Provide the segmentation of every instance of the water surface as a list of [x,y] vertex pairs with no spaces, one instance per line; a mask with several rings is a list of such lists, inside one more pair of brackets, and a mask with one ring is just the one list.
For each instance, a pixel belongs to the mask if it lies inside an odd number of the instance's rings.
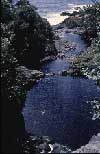
[[[64,77],[57,75],[51,77],[46,77],[44,78],[28,92],[25,105],[23,112],[26,128],[27,131],[33,134],[42,136],[45,135],[50,137],[55,141],[59,143],[67,145],[71,148],[76,148],[84,144],[88,143],[89,139],[95,134],[100,131],[100,121],[96,120],[94,121],[92,120],[92,116],[90,113],[91,109],[91,105],[86,102],[88,101],[95,100],[96,98],[100,99],[100,89],[97,89],[97,87],[95,83],[95,81],[87,79],[79,78],[68,77]],[[69,67],[70,65],[71,64],[64,59],[57,58],[56,60],[49,63],[43,66],[42,70],[46,73],[53,72],[58,72]],[[72,53],[77,55],[78,54],[79,54],[82,49],[86,47],[86,46],[79,36],[76,34],[69,33],[68,35],[66,34],[65,33],[63,39],[66,39],[75,43],[77,43],[77,48]],[[66,54],[70,53],[67,52]]]

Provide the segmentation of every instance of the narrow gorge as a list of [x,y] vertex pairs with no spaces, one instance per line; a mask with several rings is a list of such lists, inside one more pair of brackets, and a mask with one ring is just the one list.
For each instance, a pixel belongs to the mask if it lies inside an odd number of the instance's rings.
[[[1,85],[2,107],[2,152],[5,153],[77,153],[100,153],[100,143],[100,24],[99,20],[100,10],[100,2],[94,2],[90,5],[86,6],[89,2],[82,3],[76,2],[76,7],[72,7],[73,5],[68,2],[68,5],[65,0],[60,8],[60,1],[53,7],[55,3],[54,0],[52,0],[52,3],[46,2],[45,3],[34,1],[34,4],[39,5],[39,10],[30,2],[26,0],[19,0],[14,4],[15,1],[9,0],[2,0],[1,3],[2,14],[1,23],[1,30],[2,34],[1,39]],[[65,3],[67,7],[75,11],[66,11]],[[62,16],[59,20],[60,24],[58,21],[53,22],[55,20]],[[50,25],[50,20],[55,25]],[[85,5],[85,7],[81,7],[81,5]],[[91,23],[91,19],[95,21]],[[46,11],[48,12],[46,17]]]

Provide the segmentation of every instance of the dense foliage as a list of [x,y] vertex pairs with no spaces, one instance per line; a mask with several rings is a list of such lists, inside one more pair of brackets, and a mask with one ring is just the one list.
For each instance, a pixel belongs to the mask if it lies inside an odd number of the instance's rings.
[[79,56],[75,62],[73,62],[73,68],[79,68],[80,71],[85,75],[98,81],[97,82],[99,85],[100,83],[100,3],[95,1],[96,2],[92,5],[86,6],[79,10],[76,15],[70,15],[69,18],[65,19],[66,20],[62,23],[64,24],[68,27],[73,28],[78,28],[77,32],[79,30],[83,31],[81,33],[82,38],[87,42],[89,47],[88,47],[86,51]]
[[[100,87],[100,3],[96,2],[94,5],[85,7],[79,11],[79,16],[81,16],[83,21],[82,22],[80,27],[84,30],[82,36],[89,44],[89,46],[85,52],[81,54],[73,64],[72,68],[76,69],[78,68],[80,70],[81,74],[85,75],[85,76],[94,80],[96,80],[98,86],[99,85]],[[95,101],[94,99],[92,102],[96,102],[91,104],[93,107],[93,118],[95,119],[99,118],[100,120],[100,100]]]
[[13,45],[19,54],[16,55],[17,59],[23,64],[29,64],[29,66],[33,66],[33,63],[36,67],[38,63],[39,65],[40,60],[49,55],[49,56],[54,54],[55,56],[55,49],[54,45],[53,40],[54,37],[50,26],[48,22],[44,19],[43,19],[38,15],[33,6],[30,6],[28,2],[25,3],[25,1],[20,1],[16,4],[15,13],[16,19],[14,23],[14,30],[15,36],[14,40]]
[[100,3],[96,3],[96,4],[90,7],[90,6],[86,8],[83,9],[85,10],[80,12],[86,12],[86,17],[84,21],[84,33],[83,35],[86,39],[87,40],[91,42],[89,47],[88,47],[87,51],[80,56],[80,65],[82,68],[84,73],[91,77],[92,78],[98,81],[97,82],[99,85],[100,83]]
[[1,14],[2,12],[1,21],[1,76],[1,84],[2,106],[2,148],[3,152],[11,152],[15,153],[20,151],[19,141],[21,137],[25,132],[24,120],[21,111],[24,104],[25,98],[26,93],[29,88],[30,85],[36,81],[36,78],[42,77],[44,75],[38,71],[33,71],[26,68],[27,67],[31,66],[33,68],[37,66],[40,62],[41,59],[49,55],[54,55],[56,54],[53,40],[54,36],[53,35],[52,30],[48,22],[40,17],[36,11],[35,7],[30,5],[28,1],[26,0],[20,0],[16,5],[12,5],[11,1],[9,0],[1,0]]
[[[96,81],[97,85],[99,85],[100,87],[100,3],[95,0],[93,0],[94,5],[89,5],[82,8],[82,9],[80,8],[78,12],[74,11],[76,12],[70,13],[68,14],[64,12],[64,14],[69,16],[69,17],[65,19],[65,20],[61,25],[65,26],[69,28],[75,28],[77,29],[77,33],[81,34],[82,37],[86,42],[88,46],[88,48],[77,57],[76,57],[72,63],[71,69],[68,71],[63,72],[64,75],[68,74],[68,73],[74,76],[85,76],[92,79]],[[98,117],[100,120],[100,100],[93,100],[90,102],[96,102],[94,103],[90,103],[92,104],[93,112],[93,119],[97,119]]]
[[64,24],[68,27],[70,28],[81,27],[79,28],[83,29],[84,33],[84,38],[89,42],[90,42],[93,40],[91,39],[97,37],[97,34],[100,30],[100,3],[98,2],[97,2],[93,5],[84,6],[82,9],[80,7],[79,12],[74,13],[70,14],[68,18],[66,19],[65,20],[63,23]]

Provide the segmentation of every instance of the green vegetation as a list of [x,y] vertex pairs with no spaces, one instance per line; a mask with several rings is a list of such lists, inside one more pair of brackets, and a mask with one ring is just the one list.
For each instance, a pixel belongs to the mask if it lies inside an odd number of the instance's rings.
[[89,14],[89,18],[88,15],[86,19],[84,22],[84,27],[83,27],[85,30],[83,35],[85,39],[89,41],[87,42],[91,42],[89,47],[88,47],[87,51],[83,53],[80,57],[80,67],[81,67],[84,74],[86,75],[86,74],[93,79],[96,80],[98,85],[100,85],[100,3],[97,3],[91,7],[87,7],[84,11]]
[[83,9],[80,8],[79,12],[70,14],[68,18],[64,20],[65,21],[61,24],[63,24],[69,28],[74,28],[78,27],[82,29],[84,31],[83,36],[85,39],[87,41],[91,43],[92,39],[98,36],[97,35],[97,34],[100,30],[100,3],[98,2],[93,5],[92,6],[90,5],[83,7]]
[[[33,65],[37,66],[40,62],[40,60],[49,55],[49,56],[54,55],[56,54],[53,40],[54,38],[54,36],[50,26],[48,22],[44,19],[43,19],[38,15],[33,6],[30,6],[28,2],[25,3],[24,1],[20,1],[16,4],[15,13],[16,19],[14,25],[15,38],[14,39],[13,45],[18,52],[20,54],[16,55],[16,56],[20,63],[24,64],[28,63],[29,64],[28,65],[33,67]],[[20,43],[20,47],[19,45]],[[28,59],[28,62],[27,61]]]
[[92,118],[93,120],[98,119],[100,119],[100,100],[94,100],[90,102],[92,107],[92,113],[93,117]]
[[[29,4],[28,0],[22,0],[18,1],[16,5],[12,5],[11,0],[1,0],[1,14],[2,12],[1,21],[1,80],[1,85],[2,107],[2,153],[22,153],[23,149],[21,143],[23,143],[23,146],[26,146],[27,139],[25,137],[25,143],[22,139],[26,133],[25,128],[24,120],[21,112],[24,105],[26,94],[30,88],[37,80],[44,76],[42,72],[35,70],[31,70],[36,68],[40,65],[41,61],[57,54],[55,49],[54,40],[54,35],[51,28],[49,24],[46,20],[41,18],[36,11],[35,7]],[[78,73],[83,74],[96,80],[99,85],[100,83],[100,4],[96,3],[95,5],[86,7],[78,12],[80,13],[75,13],[65,20],[63,24],[71,28],[76,27],[81,27],[84,31],[83,38],[89,42],[90,46],[84,54],[80,55],[77,62],[75,60],[73,67],[75,67]],[[35,147],[31,147],[32,148],[33,152]],[[73,73],[77,76],[77,72]],[[98,113],[96,109],[96,114]],[[33,141],[31,145],[33,146]]]
[[[69,28],[77,28],[78,26],[78,31],[80,28],[83,32],[81,35],[83,39],[87,42],[88,46],[88,48],[72,62],[72,66],[70,70],[64,73],[65,76],[65,73],[68,74],[79,76],[82,76],[90,78],[94,80],[96,80],[97,85],[100,86],[100,3],[96,2],[91,6],[89,6],[85,7],[79,11],[77,15],[73,16],[69,16],[69,18],[64,20],[63,24]],[[93,113],[93,118],[94,120],[99,118],[100,120],[100,100],[92,100],[91,103],[93,110],[92,115]]]
[[[62,25],[69,28],[76,28],[78,33],[81,35],[82,39],[84,39],[86,42],[88,46],[86,50],[86,51],[83,52],[77,57],[72,61],[72,65],[69,71],[66,71],[62,72],[62,75],[66,76],[68,75],[80,77],[84,77],[89,78],[95,80],[98,86],[100,86],[100,3],[95,1],[92,1],[95,3],[91,6],[89,5],[85,7],[84,7],[77,12],[77,14],[69,14],[69,17],[65,19],[65,21],[60,25]],[[92,107],[92,111],[93,119],[100,119],[100,100],[92,100],[90,103]],[[80,32],[81,30],[81,34]]]
[[11,153],[11,152],[15,153],[18,152],[18,153],[22,152],[21,146],[19,142],[24,134],[25,132],[24,120],[22,115],[21,113],[24,103],[27,90],[32,86],[32,84],[36,82],[36,80],[44,76],[42,72],[34,70],[30,70],[28,69],[29,67],[34,68],[40,64],[40,60],[41,60],[47,56],[55,55],[57,53],[56,52],[53,40],[54,36],[51,28],[48,22],[40,17],[36,11],[35,7],[30,5],[28,1],[26,0],[20,0],[17,4],[13,6],[10,0],[1,0],[1,9],[2,13],[1,20],[1,35],[2,33],[1,40],[1,84],[2,106],[2,138],[3,136],[2,143],[2,151],[7,153]]
[[73,65],[72,67],[74,71],[76,70],[80,70],[76,72],[81,72],[78,74],[82,74],[97,81],[97,84],[100,85],[100,4],[99,2],[95,2],[92,6],[89,5],[85,7],[82,8],[84,9],[80,9],[77,15],[72,15],[68,17],[70,18],[65,19],[65,21],[61,24],[63,24],[69,28],[78,28],[79,31],[79,27],[83,32],[81,35],[83,39],[87,42],[89,47],[88,47],[86,51],[79,56],[73,63]]
[[73,13],[65,12],[63,12],[59,15],[64,16],[74,16],[80,14],[76,11],[73,11]]
[[88,47],[87,51],[83,53],[83,54],[78,57],[78,60],[73,63],[73,67],[77,67],[75,68],[79,67],[82,73],[89,78],[93,78],[91,79],[96,80],[98,85],[100,85],[100,37],[98,34],[98,37],[93,40],[90,46],[91,47]]

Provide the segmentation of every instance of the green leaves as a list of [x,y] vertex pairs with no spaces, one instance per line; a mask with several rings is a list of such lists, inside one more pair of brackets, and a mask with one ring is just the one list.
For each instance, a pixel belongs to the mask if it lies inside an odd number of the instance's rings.
[[[7,93],[7,100],[11,102],[13,101],[17,104],[18,99],[23,102],[24,98],[25,98],[26,92],[30,84],[34,83],[36,79],[36,76],[31,76],[33,77],[29,79],[29,78],[25,76],[25,74],[24,70],[21,70],[19,74],[16,68],[20,66],[20,65],[35,67],[33,66],[39,64],[41,59],[48,55],[50,55],[54,54],[55,48],[53,41],[53,33],[51,28],[48,22],[40,17],[35,10],[37,9],[33,6],[31,6],[27,0],[22,0],[18,1],[16,5],[14,6],[13,7],[9,0],[3,0],[1,1],[2,11],[2,17],[1,30],[2,34],[1,41],[1,46],[2,50],[1,55],[1,71],[2,89],[3,93]],[[27,69],[27,73],[31,73],[28,71]]]

